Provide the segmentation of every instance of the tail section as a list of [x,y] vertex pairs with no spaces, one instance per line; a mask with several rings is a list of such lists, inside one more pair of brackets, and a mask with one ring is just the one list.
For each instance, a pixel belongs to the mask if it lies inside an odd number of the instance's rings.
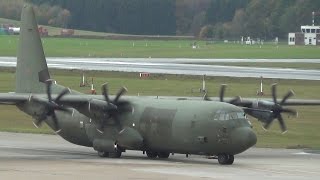
[[45,93],[45,86],[44,82],[50,78],[50,77],[45,57],[36,21],[35,16],[33,9],[31,5],[24,5],[21,16],[21,26],[18,51],[16,73],[16,93]]

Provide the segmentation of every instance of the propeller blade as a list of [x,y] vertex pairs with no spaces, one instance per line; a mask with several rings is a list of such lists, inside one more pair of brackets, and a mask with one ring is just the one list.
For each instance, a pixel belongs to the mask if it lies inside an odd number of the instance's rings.
[[57,117],[55,113],[53,111],[52,118],[54,125],[54,129],[56,133],[59,133],[61,130],[60,126],[59,126]]
[[293,96],[294,96],[294,93],[291,89],[284,97],[280,103],[280,105],[283,105],[287,100],[288,99]]
[[52,100],[51,93],[51,88],[52,82],[50,79],[46,81],[46,91],[48,98],[48,99],[51,103]]
[[283,134],[287,132],[287,130],[284,120],[283,121],[282,115],[279,115],[277,119],[278,119],[280,126],[281,129]]
[[102,122],[97,124],[96,127],[97,131],[102,134],[104,133],[104,125],[103,120]]
[[37,128],[41,127],[42,123],[43,120],[41,119],[37,119],[39,120],[34,120],[33,123],[36,128]]
[[219,94],[220,98],[220,102],[223,102],[224,98],[225,90],[227,85],[226,84],[222,84],[220,90],[220,96]]
[[69,88],[65,88],[58,96],[55,101],[58,105],[60,100],[60,99],[67,94],[71,93],[70,92],[70,89]]
[[127,92],[127,89],[124,87],[122,87],[117,94],[114,100],[115,103],[117,103],[119,99],[123,94]]
[[240,101],[241,103],[241,97],[239,96],[237,96],[235,97],[228,102],[231,104],[235,104],[235,103]]
[[203,100],[208,101],[212,101],[208,96],[206,91],[203,97]]
[[277,103],[277,97],[276,90],[277,84],[275,83],[273,84],[272,85],[272,95],[273,101],[276,105]]
[[296,110],[292,109],[289,109],[286,108],[282,109],[282,112],[287,113],[293,116],[297,116],[298,112]]
[[108,83],[106,83],[102,85],[102,93],[107,103],[111,102],[110,101],[108,94]]
[[268,130],[271,125],[271,124],[273,121],[273,120],[269,122],[264,124],[263,127],[265,130]]

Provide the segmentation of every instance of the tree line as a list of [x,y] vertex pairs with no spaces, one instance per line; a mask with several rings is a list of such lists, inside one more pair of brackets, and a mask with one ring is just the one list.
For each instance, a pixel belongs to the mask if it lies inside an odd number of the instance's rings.
[[[115,33],[157,35],[192,35],[203,38],[215,38],[219,39],[230,38],[238,38],[242,36],[249,36],[254,38],[269,39],[277,37],[281,38],[285,38],[288,32],[292,32],[299,31],[300,25],[311,24],[311,15],[312,11],[320,12],[320,0],[25,0],[36,5],[38,19],[40,23],[71,28]],[[0,16],[18,19],[20,13],[19,9],[23,0],[0,0]],[[320,18],[316,16],[316,22],[320,23]]]

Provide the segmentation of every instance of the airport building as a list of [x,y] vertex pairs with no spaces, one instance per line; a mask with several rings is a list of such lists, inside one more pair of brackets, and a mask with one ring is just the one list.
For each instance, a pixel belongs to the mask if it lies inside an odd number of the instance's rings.
[[288,44],[291,45],[320,45],[320,26],[301,26],[301,32],[293,33],[289,33],[288,38]]
[[312,25],[305,25],[301,26],[301,32],[293,33],[289,33],[288,36],[288,44],[291,45],[320,45],[320,26],[315,26],[314,23],[314,16],[316,15],[320,15],[320,13],[317,13],[313,12],[312,15]]

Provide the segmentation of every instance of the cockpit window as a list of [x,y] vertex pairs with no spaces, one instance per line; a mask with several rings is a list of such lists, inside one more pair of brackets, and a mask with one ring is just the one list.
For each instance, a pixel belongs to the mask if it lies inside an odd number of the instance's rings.
[[225,113],[220,113],[219,120],[226,120],[225,117]]
[[230,119],[238,119],[238,116],[236,112],[232,112],[228,114],[230,114]]
[[245,117],[245,113],[241,112],[237,112],[237,115],[239,119],[244,119]]
[[245,118],[245,114],[242,112],[229,112],[217,111],[214,116],[213,119],[216,120],[224,121],[227,120],[232,120],[243,119]]

